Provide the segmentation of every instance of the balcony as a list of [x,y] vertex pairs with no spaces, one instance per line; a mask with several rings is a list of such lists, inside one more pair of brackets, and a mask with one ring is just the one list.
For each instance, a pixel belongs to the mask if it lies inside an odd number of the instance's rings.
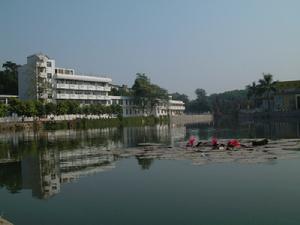
[[59,99],[69,99],[69,94],[56,94],[56,98]]
[[169,110],[183,110],[184,112],[185,108],[184,106],[183,106],[169,106]]
[[78,96],[80,97],[78,98],[85,100],[83,99],[88,99],[88,95],[82,94]]
[[56,83],[56,88],[59,89],[69,89],[69,84],[65,84],[59,83],[57,85]]
[[111,91],[111,88],[110,87],[102,86],[97,86],[96,89],[98,91],[106,91],[107,92]]
[[87,90],[87,85],[78,85],[78,89],[81,90]]
[[78,90],[79,86],[78,88],[78,85],[74,84],[69,84],[69,88],[74,90]]
[[96,86],[91,85],[87,85],[87,90],[96,90]]
[[79,99],[79,95],[75,94],[69,94],[69,99]]

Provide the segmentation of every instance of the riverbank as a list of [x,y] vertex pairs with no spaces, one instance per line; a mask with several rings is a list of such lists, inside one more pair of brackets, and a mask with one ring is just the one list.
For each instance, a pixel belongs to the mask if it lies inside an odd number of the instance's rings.
[[69,129],[84,129],[101,128],[108,127],[131,126],[137,126],[161,124],[169,123],[169,117],[163,116],[165,117],[158,117],[150,116],[148,117],[130,117],[122,118],[124,117],[114,118],[106,118],[94,119],[78,118],[71,120],[36,120],[28,122],[14,122],[0,123],[0,131],[9,131],[30,130],[46,130]]
[[142,117],[108,117],[91,116],[86,118],[82,117],[77,117],[73,115],[68,115],[62,116],[60,120],[54,120],[47,118],[26,119],[22,120],[7,120],[7,122],[0,122],[0,131],[8,131],[31,130],[46,130],[69,129],[83,129],[102,128],[109,127],[132,126],[152,126],[158,124],[173,124],[182,125],[190,123],[209,123],[213,121],[213,116],[209,114],[204,114],[202,115],[194,115],[166,116],[156,117],[152,116]]

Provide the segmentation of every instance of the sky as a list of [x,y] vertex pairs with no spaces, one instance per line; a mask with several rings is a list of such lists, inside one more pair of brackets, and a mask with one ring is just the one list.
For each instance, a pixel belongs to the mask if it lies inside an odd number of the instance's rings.
[[20,64],[24,64],[28,55],[41,52],[56,60],[56,66],[61,67],[73,68],[79,73],[111,77],[114,84],[125,84],[131,87],[138,72],[145,73],[154,82],[170,92],[186,93],[191,98],[195,97],[194,92],[196,88],[203,88],[210,94],[236,89],[242,89],[248,84],[261,78],[263,73],[272,73],[275,80],[291,80],[300,79],[300,1],[296,0],[153,0],[33,0],[0,0],[0,63],[10,60]]

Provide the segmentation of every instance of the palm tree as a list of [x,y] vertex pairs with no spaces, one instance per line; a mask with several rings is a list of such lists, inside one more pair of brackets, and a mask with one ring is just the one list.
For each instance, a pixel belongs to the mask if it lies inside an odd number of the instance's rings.
[[276,83],[273,80],[273,75],[271,74],[264,74],[263,72],[263,79],[261,79],[259,80],[259,84],[258,93],[265,96],[267,98],[268,106],[268,111],[270,111],[270,102],[271,94],[277,91],[274,85]]
[[253,82],[251,83],[253,84],[249,85],[246,86],[247,94],[248,102],[252,97],[253,99],[254,105],[256,108],[256,98],[259,94],[259,90],[258,90],[259,88],[257,84],[255,83],[257,82]]

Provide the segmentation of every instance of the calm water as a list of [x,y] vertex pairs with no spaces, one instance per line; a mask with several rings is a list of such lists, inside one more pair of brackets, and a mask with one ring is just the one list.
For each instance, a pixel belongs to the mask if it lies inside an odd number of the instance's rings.
[[300,204],[300,160],[285,160],[262,164],[244,165],[234,163],[194,166],[188,161],[178,161],[143,159],[136,157],[121,159],[111,153],[107,155],[107,149],[121,149],[134,146],[141,142],[157,142],[173,145],[188,138],[192,133],[202,139],[215,135],[221,138],[257,138],[262,137],[275,138],[300,138],[300,121],[260,122],[239,124],[230,121],[217,121],[211,124],[195,124],[182,127],[161,125],[153,127],[96,129],[84,131],[27,132],[0,134],[0,194],[0,213],[15,224],[101,224],[106,225],[129,224],[270,224],[300,224],[299,208]]

